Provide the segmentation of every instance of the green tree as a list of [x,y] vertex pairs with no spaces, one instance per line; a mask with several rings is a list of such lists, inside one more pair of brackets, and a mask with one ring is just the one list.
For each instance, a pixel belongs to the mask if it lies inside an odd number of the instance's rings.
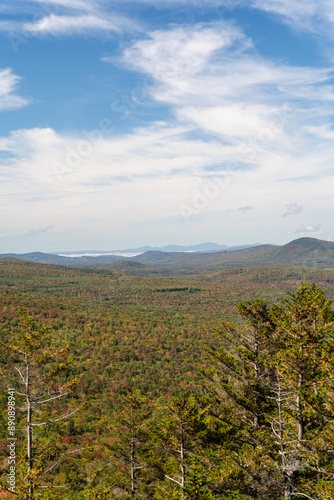
[[[17,330],[9,332],[7,341],[1,342],[1,346],[8,354],[7,367],[0,370],[8,386],[15,388],[15,396],[19,397],[18,431],[22,430],[25,437],[25,451],[20,466],[20,475],[18,479],[18,490],[19,498],[30,500],[36,497],[37,493],[49,488],[61,488],[67,485],[54,485],[52,474],[70,457],[81,450],[75,449],[66,449],[58,443],[57,428],[62,421],[67,420],[80,409],[69,400],[65,406],[63,399],[70,396],[78,383],[77,378],[67,382],[62,375],[67,368],[65,359],[69,346],[60,347],[52,334],[51,328],[38,325],[26,311],[20,311],[22,318]],[[25,421],[19,417],[26,413]]]
[[246,324],[242,329],[229,322],[222,322],[222,327],[216,330],[221,338],[221,348],[208,350],[212,366],[204,371],[211,403],[210,412],[217,424],[212,423],[211,440],[211,461],[217,472],[216,481],[211,488],[224,498],[231,498],[235,494],[240,498],[265,498],[271,492],[278,497],[278,490],[275,478],[277,474],[275,461],[272,452],[270,416],[276,407],[271,397],[273,375],[270,360],[274,347],[273,336],[275,328],[272,319],[271,306],[265,301],[256,299],[252,301],[238,306],[239,314],[246,319]]
[[206,429],[205,420],[206,407],[202,411],[198,405],[195,397],[183,391],[171,400],[162,417],[158,419],[153,433],[154,439],[158,446],[159,451],[159,462],[157,466],[162,472],[162,477],[166,480],[158,485],[156,492],[156,498],[189,500],[206,499],[212,498],[206,486],[208,473],[207,464],[201,449],[201,436],[203,442]]
[[284,448],[281,452],[284,481],[284,498],[289,500],[294,497],[305,495],[315,498],[326,498],[326,491],[334,495],[333,436],[333,424],[334,420],[333,401],[334,379],[333,375],[334,361],[334,313],[331,300],[326,299],[324,292],[314,284],[310,286],[303,284],[295,293],[289,292],[279,305],[273,307],[273,316],[276,327],[276,340],[278,347],[272,361],[276,367],[279,393],[278,398],[279,402],[280,441]]
[[215,488],[226,498],[237,493],[238,498],[277,499],[309,498],[319,500],[329,499],[333,493],[333,353],[334,314],[331,303],[316,285],[303,285],[294,293],[288,292],[288,297],[281,300],[280,304],[271,305],[259,299],[238,306],[240,315],[247,320],[245,327],[241,328],[225,322],[219,332],[222,337],[222,348],[211,351],[212,366],[206,373],[212,405],[211,413],[216,421],[216,432],[212,434],[211,447],[211,461],[220,470]]
[[[152,498],[155,478],[155,472],[150,463],[150,418],[152,411],[152,403],[138,390],[133,390],[120,397],[120,403],[111,415],[105,418],[103,426],[106,432],[100,443],[104,456],[108,456],[108,463],[99,470],[90,485],[90,493],[92,498],[110,498],[124,499],[129,498]],[[90,498],[87,491],[86,496]]]

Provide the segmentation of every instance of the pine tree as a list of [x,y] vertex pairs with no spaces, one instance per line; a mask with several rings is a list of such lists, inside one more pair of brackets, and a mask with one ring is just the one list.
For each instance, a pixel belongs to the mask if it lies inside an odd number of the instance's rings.
[[149,435],[149,420],[152,410],[151,405],[146,397],[141,394],[139,390],[134,390],[121,397],[122,403],[122,407],[120,411],[116,411],[113,416],[113,423],[107,440],[113,444],[108,446],[111,452],[111,468],[109,468],[107,480],[111,486],[111,491],[115,491],[115,498],[152,498],[155,476],[155,472],[150,463],[150,451],[151,445]]
[[273,373],[269,362],[274,346],[273,340],[274,326],[272,319],[271,306],[264,300],[256,299],[252,301],[238,306],[239,314],[247,320],[245,327],[241,329],[232,323],[222,322],[222,328],[216,329],[221,338],[221,348],[209,351],[212,366],[204,371],[207,381],[208,395],[211,402],[210,412],[215,422],[211,424],[211,445],[212,449],[211,460],[217,471],[216,481],[211,488],[222,498],[238,498],[242,499],[265,498],[271,493],[278,495],[276,476],[276,466],[270,441],[271,427],[269,417],[276,407],[270,397],[273,378]]
[[279,379],[282,393],[280,414],[284,420],[285,450],[285,481],[284,498],[288,500],[306,495],[312,498],[326,498],[327,492],[334,493],[333,438],[334,410],[333,406],[334,380],[333,372],[334,364],[334,313],[331,300],[326,299],[323,291],[315,285],[303,284],[295,293],[288,292],[288,297],[282,300],[280,305],[273,307],[273,316],[276,326],[276,339],[278,347],[273,359]]
[[317,286],[303,284],[295,293],[291,293],[278,304],[272,306],[259,299],[238,306],[240,315],[247,320],[243,329],[229,323],[223,323],[223,328],[219,329],[223,347],[210,352],[212,365],[206,372],[211,403],[211,412],[215,423],[212,427],[211,448],[211,461],[219,471],[214,489],[226,498],[235,495],[239,498],[251,498],[271,500],[301,498],[307,497],[316,500],[333,498],[333,424],[334,420],[333,405],[333,347],[334,314],[331,303]]
[[195,397],[183,391],[176,397],[172,398],[170,403],[165,409],[164,415],[157,421],[153,435],[160,451],[158,467],[161,471],[165,481],[157,486],[156,498],[189,500],[208,499],[212,498],[207,487],[208,465],[201,448],[201,437],[206,431],[205,418],[206,409],[200,410]]
[[8,341],[1,342],[1,346],[8,354],[7,368],[0,371],[8,386],[12,387],[18,400],[17,404],[21,414],[26,414],[25,423],[21,419],[18,423],[18,433],[21,429],[25,437],[25,446],[26,452],[23,459],[19,465],[21,474],[18,478],[18,498],[29,500],[36,498],[36,491],[52,488],[66,487],[66,485],[52,485],[52,474],[69,457],[80,451],[75,449],[65,450],[54,439],[55,427],[75,414],[79,408],[70,401],[65,405],[62,400],[70,397],[78,383],[77,379],[66,381],[62,380],[62,373],[68,368],[64,360],[69,349],[68,345],[61,347],[57,344],[50,328],[38,325],[31,316],[25,311],[20,310],[22,319],[18,326],[18,331],[8,332]]

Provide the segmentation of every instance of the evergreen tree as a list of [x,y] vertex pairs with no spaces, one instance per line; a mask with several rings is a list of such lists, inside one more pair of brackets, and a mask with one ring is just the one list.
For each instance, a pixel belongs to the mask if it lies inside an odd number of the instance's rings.
[[303,284],[295,293],[291,293],[278,304],[271,306],[260,298],[238,306],[240,315],[246,319],[246,326],[241,329],[230,323],[223,323],[223,328],[218,330],[222,338],[222,348],[210,351],[212,366],[206,373],[211,401],[211,413],[216,423],[212,425],[211,446],[211,462],[220,471],[212,488],[222,494],[222,498],[229,498],[235,494],[239,498],[251,498],[271,500],[299,498],[324,499],[332,498],[333,494],[333,347],[334,313],[330,302],[316,285]]
[[201,437],[203,442],[206,429],[204,416],[207,409],[201,410],[196,402],[196,398],[183,391],[179,396],[173,398],[164,413],[163,417],[158,420],[154,430],[154,438],[160,450],[158,467],[162,472],[165,481],[156,487],[156,499],[176,499],[187,500],[208,499],[212,498],[206,485],[209,471],[207,467],[208,462],[205,458],[201,448]]
[[108,438],[109,444],[107,446],[111,453],[110,466],[106,472],[108,477],[105,479],[111,486],[111,490],[116,498],[152,498],[155,478],[155,471],[150,462],[150,452],[151,444],[149,438],[149,420],[151,415],[152,409],[151,405],[146,397],[141,394],[139,390],[133,390],[122,397],[122,407],[120,411],[115,411],[113,417],[113,421]]
[[[77,379],[66,381],[61,374],[68,368],[64,359],[69,349],[68,345],[59,348],[50,328],[38,325],[26,311],[21,311],[22,319],[18,326],[18,331],[8,332],[8,342],[1,342],[1,347],[8,352],[7,368],[0,371],[9,386],[15,389],[15,395],[19,400],[17,404],[20,412],[17,416],[18,424],[17,432],[22,430],[25,437],[25,453],[20,453],[23,457],[19,464],[20,473],[17,479],[17,490],[18,498],[30,500],[35,498],[37,493],[50,488],[61,488],[70,484],[53,485],[53,473],[64,464],[68,463],[68,456],[73,457],[80,449],[64,449],[63,445],[59,443],[59,435],[56,430],[60,423],[68,419],[78,411],[79,407],[73,405],[73,401],[69,401],[69,397],[78,383]],[[22,413],[26,415],[25,422],[20,417]],[[67,397],[67,405],[61,401]]]
[[275,407],[271,394],[273,372],[269,362],[274,348],[273,338],[274,328],[271,307],[266,301],[257,299],[238,306],[239,314],[248,321],[242,329],[231,323],[223,322],[221,328],[217,330],[221,338],[221,348],[209,351],[212,363],[211,367],[205,371],[211,403],[210,413],[217,423],[211,429],[212,462],[217,470],[216,483],[211,487],[223,498],[231,498],[234,494],[239,498],[267,498],[268,494],[278,495],[276,466],[270,439],[271,433],[270,416]]
[[281,435],[284,440],[284,450],[281,454],[285,485],[284,498],[289,500],[307,495],[313,498],[326,498],[334,494],[333,435],[334,414],[333,407],[334,378],[333,374],[334,362],[334,313],[331,300],[326,299],[323,291],[315,285],[304,284],[294,293],[288,292],[288,297],[283,299],[280,305],[273,307],[273,316],[276,326],[276,339],[278,347],[272,362],[276,367],[281,395],[280,400]]

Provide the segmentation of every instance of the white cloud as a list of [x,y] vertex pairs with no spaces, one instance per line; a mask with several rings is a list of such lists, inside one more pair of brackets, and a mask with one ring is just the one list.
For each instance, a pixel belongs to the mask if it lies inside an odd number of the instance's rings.
[[48,5],[65,7],[69,9],[87,10],[90,11],[93,9],[98,7],[99,2],[95,0],[33,0],[34,3],[37,3],[44,7]]
[[[285,22],[295,29],[313,32],[323,37],[323,35],[333,37],[331,29],[334,22],[334,5],[332,0],[306,0],[299,2],[288,0],[166,0],[163,2],[160,0],[113,0],[113,7],[118,7],[123,4],[139,4],[153,6],[157,8],[196,8],[212,10],[219,8],[223,8],[236,9],[240,7],[253,8],[277,15]],[[52,6],[59,8],[75,9],[83,11],[88,11],[92,12],[98,9],[107,9],[109,0],[33,0],[34,3],[38,3],[43,8],[48,8]]]
[[[109,33],[114,33],[119,34],[125,32],[133,32],[139,30],[139,24],[128,17],[120,15],[120,9],[115,5],[111,5],[101,0],[30,0],[28,1],[15,0],[10,4],[6,4],[6,8],[2,5],[2,10],[7,13],[17,14],[15,20],[11,17],[0,21],[0,31],[8,32],[10,37],[14,37],[13,44],[24,43],[30,36],[47,35],[61,36],[68,35],[93,35]],[[20,38],[16,40],[15,36],[17,33]]]
[[269,61],[252,55],[248,49],[252,48],[251,41],[245,37],[239,29],[227,23],[220,22],[207,25],[183,26],[168,30],[154,31],[147,39],[136,42],[124,51],[124,62],[135,70],[145,73],[157,83],[152,90],[154,99],[173,104],[184,105],[201,100],[201,105],[220,103],[225,99],[230,105],[231,99],[237,102],[247,99],[270,103],[274,101],[276,106],[278,100],[282,103],[288,99],[299,100],[334,100],[333,88],[325,83],[330,81],[332,69],[290,66]]
[[320,223],[319,223],[315,225],[310,224],[305,226],[302,226],[300,227],[294,232],[301,235],[307,235],[318,236],[322,234],[323,232],[322,228]]
[[[132,68],[150,75],[159,85],[155,90],[154,98],[170,102],[190,95],[197,95],[208,90],[208,80],[213,77],[217,79],[218,75],[214,74],[217,68],[215,55],[227,55],[234,45],[236,51],[249,47],[249,42],[239,29],[227,23],[218,23],[209,25],[202,24],[194,26],[183,26],[168,30],[154,31],[147,39],[136,42],[124,51],[124,62]],[[206,88],[201,88],[204,82]]]
[[[214,13],[218,8],[238,9],[239,7],[252,8],[276,15],[284,22],[296,29],[312,32],[318,35],[333,38],[334,6],[332,0],[306,0],[301,3],[288,0],[167,0],[163,2],[159,0],[106,0],[11,0],[7,0],[0,7],[0,12],[9,13],[13,12],[23,15],[39,17],[37,21],[29,23],[15,23],[10,20],[0,22],[0,30],[13,32],[22,30],[25,24],[29,27],[30,33],[47,32],[54,26],[54,33],[64,34],[64,30],[68,34],[72,26],[74,34],[82,34],[85,26],[94,31],[95,29],[115,31],[114,18],[125,7],[124,12],[128,14],[131,4],[139,4],[166,9],[191,9],[198,8]],[[116,31],[119,24],[122,29],[133,29],[135,23],[129,19],[124,19],[116,23]],[[223,17],[221,13],[217,11],[218,17]],[[76,22],[71,18],[77,18]]]
[[284,21],[294,28],[314,32],[321,36],[325,35],[333,37],[332,27],[334,22],[334,5],[332,0],[305,0],[302,2],[296,2],[289,0],[251,0],[250,5],[256,8],[267,12],[276,14],[282,17]]
[[[147,76],[152,82],[149,94],[154,101],[169,107],[173,115],[168,122],[159,122],[118,135],[104,134],[98,142],[88,143],[84,134],[67,135],[48,129],[17,130],[7,137],[0,138],[1,161],[0,166],[2,205],[8,215],[0,228],[1,234],[27,234],[31,228],[55,228],[44,236],[57,244],[62,230],[70,246],[79,232],[85,238],[107,231],[126,247],[144,240],[154,231],[165,239],[160,243],[171,243],[167,228],[184,235],[187,231],[179,206],[198,204],[200,195],[205,197],[200,210],[189,222],[189,234],[215,234],[220,230],[220,241],[230,234],[228,243],[244,243],[258,240],[261,233],[274,242],[276,233],[287,234],[287,228],[295,235],[295,227],[289,227],[292,217],[282,217],[282,205],[296,214],[301,206],[325,227],[329,223],[333,189],[332,160],[334,154],[333,137],[330,124],[334,112],[333,90],[330,84],[330,69],[296,67],[272,62],[255,55],[250,42],[239,29],[230,24],[220,22],[155,31],[125,48],[123,64]],[[210,195],[209,182],[224,176],[228,168],[235,169],[230,184],[215,196]],[[73,30],[74,26],[57,27],[58,19],[41,27],[45,32]],[[300,229],[311,227],[303,213],[299,217]],[[13,84],[3,88],[6,96],[12,92]],[[298,184],[298,207],[291,203],[296,194]],[[239,242],[230,239],[237,232],[241,234]],[[126,239],[131,233],[132,242]]]
[[23,28],[28,32],[39,34],[46,34],[59,35],[87,33],[87,31],[96,32],[104,31],[109,32],[122,32],[125,28],[129,29],[130,27],[134,28],[134,24],[124,18],[117,16],[98,16],[94,15],[72,16],[59,16],[52,14],[50,16],[44,17],[33,23],[26,23]]
[[[34,129],[17,131],[10,136],[0,139],[0,150],[11,155],[0,162],[1,192],[1,207],[5,205],[8,218],[2,220],[2,231],[7,234],[19,233],[28,234],[31,227],[56,227],[47,237],[58,239],[57,230],[67,231],[74,227],[95,232],[95,228],[101,228],[112,221],[112,228],[122,231],[136,220],[139,224],[142,220],[152,221],[178,215],[178,206],[192,185],[196,185],[209,176],[204,167],[220,160],[224,169],[225,151],[221,145],[189,140],[185,136],[186,130],[179,127],[173,128],[159,124],[148,129],[141,129],[125,137],[116,138],[105,137],[97,143],[91,143],[91,153],[79,155],[78,151],[83,151],[83,136],[72,137],[59,135],[50,129]],[[75,152],[77,160],[73,161]]]
[[286,147],[291,147],[291,132],[295,136],[299,134],[300,125],[305,127],[332,115],[334,111],[334,93],[331,84],[331,68],[316,68],[291,66],[266,60],[255,55],[249,50],[251,43],[239,29],[228,23],[220,22],[193,26],[183,26],[165,30],[154,31],[144,40],[137,41],[124,51],[124,62],[130,67],[147,75],[154,83],[151,87],[151,95],[155,100],[172,106],[178,119],[183,123],[213,134],[221,139],[235,143],[235,139],[244,141],[261,142],[256,145],[263,149],[265,141],[263,136],[270,136],[271,147],[278,142]]
[[116,5],[127,3],[129,4],[134,3],[148,5],[164,9],[171,7],[180,6],[180,7],[187,6],[205,8],[214,8],[222,6],[235,7],[243,0],[166,0],[163,2],[160,0],[114,0],[110,2],[110,0],[32,0],[35,2],[42,4],[52,4],[70,7],[74,6],[78,8],[86,8],[88,9],[95,5],[95,7],[105,5],[109,3]]
[[11,109],[19,108],[24,106],[29,102],[25,98],[18,96],[15,91],[21,78],[18,75],[14,74],[11,68],[7,68],[5,69],[0,69],[0,111]]
[[90,12],[98,10],[99,8],[104,2],[100,0],[7,0],[3,0],[0,7],[0,11],[7,12],[15,12],[34,13],[35,15],[56,13],[61,11],[75,11]]
[[271,121],[279,110],[276,108],[272,108],[262,105],[253,105],[249,103],[234,104],[223,106],[214,106],[207,108],[196,107],[186,108],[179,112],[180,119],[187,119],[203,130],[211,132],[223,138],[232,140],[233,138],[244,139],[256,138],[260,131],[270,127]]
[[43,227],[35,228],[30,228],[25,235],[27,237],[34,237],[39,235],[44,234],[49,231],[55,228],[53,227],[55,226],[47,226]]
[[[197,204],[201,208],[190,219],[190,229],[203,231],[208,222],[203,216],[210,213],[212,230],[219,214],[224,228],[234,234],[237,221],[239,230],[248,235],[249,219],[234,219],[253,212],[253,232],[258,224],[263,228],[282,218],[280,208],[285,199],[289,202],[295,193],[295,176],[301,177],[298,181],[298,194],[300,202],[314,213],[332,199],[332,183],[327,171],[329,160],[324,160],[322,164],[318,153],[307,150],[291,153],[260,151],[251,168],[245,169],[237,161],[229,183],[212,196],[212,185],[218,185],[217,180],[226,178],[226,172],[238,149],[222,142],[191,138],[192,129],[184,126],[158,123],[148,128],[137,129],[133,133],[117,137],[105,136],[87,146],[85,137],[60,135],[51,129],[20,130],[0,139],[0,150],[11,155],[0,163],[1,191],[1,209],[5,206],[8,217],[2,221],[1,232],[8,234],[16,233],[27,234],[31,228],[55,228],[44,237],[59,242],[59,232],[69,232],[66,237],[69,244],[76,231],[90,235],[109,227],[121,238],[131,229],[132,238],[145,237],[142,224],[145,220],[147,233],[162,220],[167,239],[166,226],[186,232],[185,222],[180,210],[180,206]],[[327,145],[327,156],[334,152],[332,143]],[[277,229],[283,225],[278,221]]]
[[281,216],[284,217],[296,215],[297,215],[302,212],[305,207],[302,206],[297,204],[298,203],[291,203],[287,205],[286,204],[287,211]]
[[176,6],[185,7],[183,6],[206,8],[216,8],[221,6],[236,7],[241,0],[166,0],[163,2],[160,0],[119,0],[129,3],[138,3],[146,5],[151,5],[160,8],[166,9],[166,7],[178,7]]
[[325,124],[317,126],[313,126],[311,125],[305,128],[306,133],[307,131],[319,140],[325,141],[330,140],[334,140],[334,131],[332,128],[331,124],[326,124],[325,122]]

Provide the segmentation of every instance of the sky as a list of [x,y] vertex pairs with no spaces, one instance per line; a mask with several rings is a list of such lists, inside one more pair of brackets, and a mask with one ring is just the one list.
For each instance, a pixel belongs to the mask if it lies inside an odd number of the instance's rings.
[[0,7],[0,177],[1,202],[0,253],[53,252],[121,249],[145,245],[160,246],[171,244],[190,245],[209,241],[229,245],[263,243],[282,244],[304,236],[334,241],[333,205],[334,113],[334,4],[332,0],[104,0],[1,0]]

